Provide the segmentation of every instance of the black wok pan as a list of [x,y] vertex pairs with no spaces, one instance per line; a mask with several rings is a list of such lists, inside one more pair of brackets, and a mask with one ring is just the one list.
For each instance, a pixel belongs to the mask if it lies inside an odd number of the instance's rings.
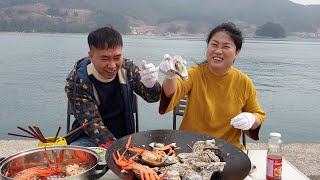
[[[177,130],[153,130],[151,131],[146,131],[137,133],[133,135],[132,145],[136,147],[147,148],[151,149],[149,146],[150,143],[155,142],[167,144],[174,143],[182,149],[176,151],[177,154],[183,152],[191,152],[191,149],[186,145],[188,144],[192,146],[197,141],[202,140],[206,140],[215,139],[217,146],[224,152],[219,156],[222,161],[227,163],[222,173],[215,173],[211,179],[230,180],[241,180],[245,178],[249,173],[251,168],[251,164],[250,160],[246,154],[242,150],[223,140],[206,135],[197,133]],[[109,167],[116,175],[125,180],[136,180],[138,179],[131,170],[127,173],[121,173],[121,169],[116,165],[112,157],[112,153],[117,149],[121,148],[121,153],[124,150],[129,136],[126,136],[119,139],[112,144],[108,149],[106,156],[106,162]]]

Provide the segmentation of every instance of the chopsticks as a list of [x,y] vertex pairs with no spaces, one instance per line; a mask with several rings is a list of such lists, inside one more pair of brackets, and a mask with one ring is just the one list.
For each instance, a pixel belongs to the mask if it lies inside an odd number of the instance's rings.
[[[17,128],[25,132],[30,135],[25,135],[13,133],[8,133],[8,135],[20,137],[30,138],[37,139],[42,142],[45,143],[52,142],[56,142],[57,139],[60,131],[61,129],[61,127],[59,127],[55,135],[53,140],[47,140],[44,136],[39,127],[35,126],[28,126],[29,130],[26,129],[19,126],[17,126]],[[66,138],[71,135],[89,125],[89,123],[84,123],[83,125],[66,134],[63,138]]]
[[38,136],[40,141],[46,143],[47,142],[41,131],[38,127],[34,126],[35,131],[37,132],[37,136]]
[[89,123],[84,123],[83,125],[75,129],[64,136],[62,137],[65,138],[73,134],[83,128],[89,125]]
[[53,142],[56,142],[56,140],[61,129],[61,127],[59,127],[57,133],[56,134]]
[[16,136],[21,137],[32,138],[40,140],[42,142],[47,143],[47,141],[43,135],[39,127],[33,126],[34,127],[28,126],[29,130],[26,129],[19,126],[17,126],[17,128],[27,133],[32,136],[29,136],[23,135],[12,133],[8,133],[8,135]]
[[28,127],[36,137],[38,139],[39,139],[41,138],[37,136],[37,134],[34,129],[30,126],[28,126]]
[[32,136],[20,135],[21,134],[8,133],[8,135],[16,136],[21,137],[31,138],[36,139],[36,138]]
[[38,138],[36,135],[25,129],[19,126],[17,126],[17,128],[29,134],[35,138]]

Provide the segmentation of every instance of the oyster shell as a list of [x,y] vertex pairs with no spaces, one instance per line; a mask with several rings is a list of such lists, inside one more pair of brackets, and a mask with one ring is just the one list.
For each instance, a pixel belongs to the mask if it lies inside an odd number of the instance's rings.
[[166,169],[166,171],[162,174],[159,176],[163,178],[161,179],[168,180],[181,180],[181,178],[179,172],[176,171],[171,169]]
[[202,152],[184,153],[179,153],[177,156],[181,162],[185,162],[187,163],[191,161],[200,162],[220,162],[220,159],[213,151],[207,150]]
[[171,69],[170,70],[171,72],[176,74],[181,77],[182,80],[186,81],[188,78],[188,73],[186,65],[186,61],[181,57],[182,56],[176,55],[171,58],[172,57],[168,54],[165,54],[164,57],[166,59],[169,61],[170,67]]
[[166,169],[172,170],[178,172],[181,177],[185,176],[185,175],[188,171],[192,171],[192,166],[189,165],[191,164],[183,163],[177,162],[179,163],[176,163],[172,165],[168,166],[164,168],[160,168],[160,172],[163,173],[165,173]]
[[203,180],[203,177],[197,172],[193,171],[189,171],[184,175],[186,176],[183,176],[182,180]]
[[215,140],[213,139],[211,140],[202,141],[198,141],[194,144],[193,148],[193,152],[202,152],[206,150],[210,150],[214,152],[217,156],[218,155],[222,153],[222,151],[217,145],[216,147]]
[[164,167],[162,167],[158,170],[162,173],[163,180],[180,180],[180,178],[183,180],[210,180],[213,174],[222,172],[226,164],[225,162],[220,162],[220,158],[217,155],[222,152],[216,144],[214,139],[203,141],[198,141],[194,144],[193,148],[193,152],[189,153],[180,153],[175,157],[173,157],[174,160],[170,162],[175,164]]
[[166,144],[153,142],[148,145],[153,149],[157,148],[161,148],[165,146],[165,145]]

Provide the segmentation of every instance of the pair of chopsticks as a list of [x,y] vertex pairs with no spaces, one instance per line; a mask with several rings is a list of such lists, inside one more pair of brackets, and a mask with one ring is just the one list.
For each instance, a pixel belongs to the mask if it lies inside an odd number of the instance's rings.
[[80,130],[89,125],[89,123],[87,122],[85,123],[81,126],[77,128],[72,131],[71,131],[64,136],[62,137],[65,138],[66,138],[71,135]]
[[19,126],[17,126],[17,128],[27,133],[32,136],[20,135],[21,134],[8,133],[8,135],[10,135],[22,137],[32,138],[40,140],[42,142],[46,142],[46,140],[43,135],[39,127],[33,126],[34,127],[28,126],[29,130],[26,129]]
[[[32,138],[37,139],[44,143],[47,143],[47,141],[40,129],[39,127],[33,126],[34,127],[28,126],[29,130],[26,129],[19,126],[17,126],[17,128],[27,133],[32,136],[30,136],[24,135],[12,133],[8,133],[8,135],[16,136],[21,137]],[[55,142],[61,129],[61,128],[60,126],[56,134],[53,142]]]

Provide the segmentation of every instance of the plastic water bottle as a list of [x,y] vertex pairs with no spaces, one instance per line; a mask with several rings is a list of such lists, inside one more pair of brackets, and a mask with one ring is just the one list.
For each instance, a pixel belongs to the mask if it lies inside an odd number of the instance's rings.
[[266,179],[269,180],[281,180],[282,176],[282,150],[281,145],[282,147],[281,135],[280,133],[276,133],[272,132],[274,133],[270,133],[268,141],[268,148],[266,166]]

